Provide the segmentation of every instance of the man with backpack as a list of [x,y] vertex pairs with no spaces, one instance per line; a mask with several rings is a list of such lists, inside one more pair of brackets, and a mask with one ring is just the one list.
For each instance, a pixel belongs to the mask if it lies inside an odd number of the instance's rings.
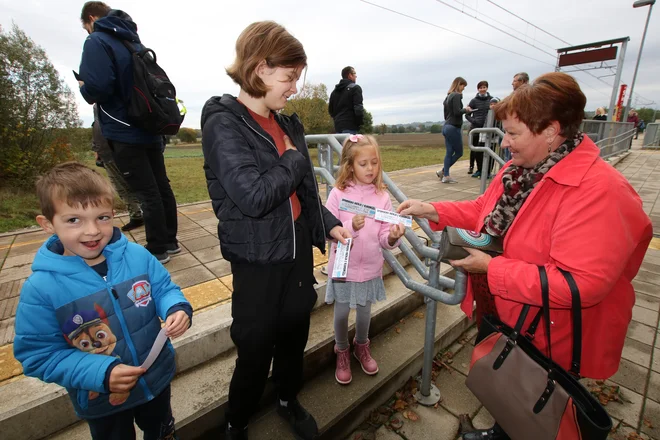
[[[173,113],[176,108],[175,96],[155,97],[141,79],[145,66],[143,61],[137,59],[131,52],[144,50],[137,32],[137,26],[128,14],[119,10],[113,10],[103,2],[90,1],[84,4],[81,14],[82,27],[89,33],[84,45],[79,74],[80,93],[89,104],[97,104],[102,134],[108,140],[116,164],[139,201],[142,208],[147,242],[146,247],[163,264],[169,261],[170,255],[180,252],[177,239],[177,212],[176,201],[168,180],[164,161],[162,135],[174,133],[155,129],[153,124],[144,123],[146,119],[155,117],[160,125],[172,125],[176,131],[183,118],[173,114],[173,124],[168,124],[167,115],[160,111],[159,99]],[[168,95],[174,95],[173,87],[166,76],[159,76],[171,87],[166,89]],[[152,65],[164,73],[155,63],[155,54],[151,52],[153,59]],[[137,92],[141,99],[134,99]]]

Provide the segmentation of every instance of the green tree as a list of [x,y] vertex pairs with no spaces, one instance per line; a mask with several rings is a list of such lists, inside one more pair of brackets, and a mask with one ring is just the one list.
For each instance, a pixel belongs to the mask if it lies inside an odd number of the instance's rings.
[[195,143],[197,140],[197,130],[190,128],[181,127],[179,131],[177,135],[177,136],[181,142],[188,143]]
[[373,133],[374,129],[373,124],[373,118],[371,113],[365,109],[364,112],[364,117],[363,124],[359,127],[359,132],[363,134],[369,134]]
[[433,133],[441,133],[442,131],[442,126],[439,124],[433,124],[430,128],[430,132]]
[[382,135],[387,133],[388,132],[388,128],[386,124],[379,124],[377,128],[377,132]]
[[334,124],[328,112],[328,98],[327,87],[322,83],[318,84],[308,84],[294,97],[288,101],[282,113],[289,115],[296,113],[301,120],[305,128],[306,134],[325,134],[334,132]]
[[79,131],[71,130],[81,126],[72,92],[59,77],[58,73],[48,58],[45,51],[32,40],[14,23],[10,33],[0,27],[0,180],[3,185],[31,187],[36,176],[44,172],[57,163],[75,158],[72,144],[78,142]]
[[656,110],[652,108],[648,108],[644,107],[645,108],[639,108],[637,111],[640,120],[644,120],[646,124],[654,122],[653,118],[655,114],[657,118],[657,115]]

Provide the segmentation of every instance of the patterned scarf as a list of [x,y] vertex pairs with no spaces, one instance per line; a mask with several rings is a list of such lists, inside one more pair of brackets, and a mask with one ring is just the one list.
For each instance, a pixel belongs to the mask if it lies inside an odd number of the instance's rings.
[[533,168],[527,168],[511,165],[505,170],[502,176],[504,191],[494,209],[484,220],[486,232],[490,235],[504,237],[522,206],[535,187],[549,170],[578,146],[583,141],[583,133],[578,133],[574,138],[568,139]]
[[[568,139],[533,168],[527,169],[513,165],[509,166],[504,172],[502,177],[504,192],[494,209],[484,220],[485,229],[488,234],[504,237],[526,199],[538,183],[549,170],[578,146],[583,138],[583,134],[579,133],[572,139]],[[497,311],[493,297],[489,290],[487,274],[480,274],[472,273],[469,278],[476,306],[475,312],[478,327],[484,315],[491,315],[498,318]]]

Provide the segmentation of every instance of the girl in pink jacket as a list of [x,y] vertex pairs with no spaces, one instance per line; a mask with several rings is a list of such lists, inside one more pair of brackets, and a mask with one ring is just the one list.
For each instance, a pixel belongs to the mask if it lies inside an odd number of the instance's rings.
[[[341,384],[348,384],[352,381],[348,335],[348,317],[350,308],[356,309],[356,335],[354,341],[354,354],[366,374],[373,375],[378,372],[378,365],[370,354],[368,334],[371,316],[371,303],[385,299],[385,290],[382,278],[383,258],[381,248],[392,249],[399,245],[399,240],[405,230],[405,226],[381,222],[371,218],[339,210],[341,200],[346,199],[390,211],[392,210],[392,204],[382,178],[382,170],[379,147],[373,136],[352,135],[344,142],[339,173],[335,185],[328,198],[326,208],[350,230],[353,240],[346,278],[334,279],[329,277],[326,290],[326,301],[329,305],[334,302],[334,324],[337,360],[335,378]],[[328,266],[328,273],[332,275],[336,251],[336,244],[332,244]]]

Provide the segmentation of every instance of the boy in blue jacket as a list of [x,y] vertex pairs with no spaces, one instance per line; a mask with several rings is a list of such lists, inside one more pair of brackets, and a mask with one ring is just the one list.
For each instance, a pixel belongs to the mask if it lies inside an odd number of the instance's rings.
[[78,415],[88,421],[93,439],[135,439],[134,422],[144,431],[144,440],[174,439],[174,423],[170,403],[170,383],[175,373],[174,349],[168,340],[149,369],[141,368],[161,328],[160,318],[164,320],[167,337],[179,337],[190,327],[192,308],[160,262],[145,248],[129,241],[113,224],[113,188],[103,176],[81,164],[70,162],[55,167],[38,180],[37,189],[42,213],[36,220],[44,230],[54,235],[39,249],[32,266],[33,272],[22,288],[16,316],[14,348],[15,358],[21,362],[26,375],[66,387]]

